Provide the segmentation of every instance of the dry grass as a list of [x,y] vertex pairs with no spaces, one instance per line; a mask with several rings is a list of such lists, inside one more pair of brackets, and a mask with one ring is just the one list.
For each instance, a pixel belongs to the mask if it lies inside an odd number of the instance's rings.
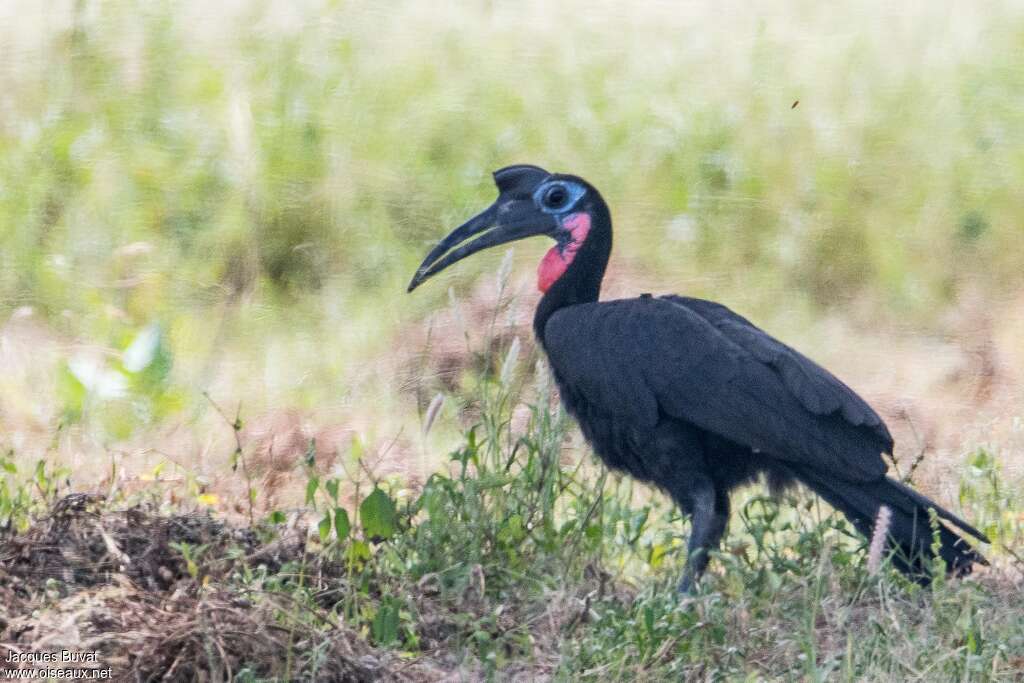
[[[162,514],[142,506],[120,511],[106,510],[98,497],[76,494],[57,500],[50,513],[23,533],[0,536],[0,648],[13,652],[99,651],[99,667],[112,667],[121,680],[233,680],[243,669],[254,675],[289,679],[289,671],[314,671],[320,680],[367,681],[390,680],[437,680],[446,673],[428,660],[409,663],[369,645],[364,637],[336,621],[329,609],[300,604],[287,593],[260,589],[243,590],[226,585],[239,567],[262,565],[272,574],[288,563],[308,563],[310,581],[324,586],[337,581],[342,569],[307,553],[304,528],[269,543],[260,543],[254,530],[231,527],[205,514]],[[192,568],[177,544],[186,544],[202,554]],[[291,661],[292,653],[301,653],[302,661]]]
[[[371,400],[344,407],[281,408],[250,414],[243,400],[244,428],[239,435],[260,493],[258,512],[295,505],[302,499],[303,464],[311,439],[317,446],[317,468],[321,473],[344,471],[354,479],[361,474],[346,458],[357,441],[373,477],[400,480],[415,490],[441,464],[434,455],[457,443],[459,429],[478,418],[479,408],[467,388],[484,365],[496,367],[513,338],[522,341],[521,360],[535,357],[530,322],[535,297],[530,280],[519,280],[512,289],[517,296],[500,304],[494,281],[487,277],[455,310],[448,307],[397,332],[363,371],[387,379],[388,391],[409,405],[419,404],[420,414],[395,415]],[[896,327],[868,328],[834,316],[808,322],[781,311],[766,318],[737,305],[737,309],[825,365],[863,394],[887,420],[897,440],[896,460],[903,475],[910,472],[926,492],[947,503],[956,493],[941,481],[955,482],[965,454],[980,446],[999,444],[1001,460],[1010,475],[1024,474],[1024,437],[1016,426],[1024,383],[1024,355],[1018,342],[1024,332],[1024,300],[1014,299],[995,310],[976,300],[966,300],[947,315],[940,334]],[[74,427],[54,433],[52,425],[60,419],[45,387],[53,385],[67,341],[31,319],[14,318],[0,328],[0,364],[9,369],[0,380],[0,446],[11,449],[25,464],[41,457],[70,468],[80,486],[107,493],[112,486],[127,493],[149,490],[161,482],[166,499],[173,503],[189,495],[183,484],[194,480],[197,491],[216,494],[224,512],[241,513],[246,483],[241,476],[225,476],[234,444],[231,428],[214,411],[144,429],[125,442],[110,444]],[[451,394],[428,440],[421,435],[421,416],[439,391]],[[613,276],[608,288],[611,296],[633,290],[629,283]],[[239,404],[225,404],[232,413]]]
[[[508,680],[545,680],[559,667],[558,639],[589,620],[591,599],[604,598],[607,576],[521,604],[496,605],[488,594],[482,567],[474,567],[474,585],[454,599],[442,597],[441,578],[432,573],[403,588],[415,608],[420,651],[414,658],[370,645],[366,634],[346,626],[335,608],[347,580],[342,562],[332,561],[309,545],[306,529],[298,518],[274,541],[260,542],[254,529],[230,526],[205,513],[173,514],[142,506],[112,511],[99,496],[73,494],[56,500],[49,513],[23,532],[0,535],[0,646],[1,654],[58,651],[99,652],[98,668],[113,667],[116,680],[232,680],[241,675],[288,680],[300,677],[334,681],[461,681],[487,678],[479,664],[464,662],[455,645],[467,623],[499,614],[493,628],[512,631],[527,623],[535,646],[529,659],[510,662],[503,670]],[[301,569],[313,600],[302,600],[300,594],[257,585],[238,586],[238,571],[258,566],[267,576]],[[200,552],[192,568],[179,543]],[[626,590],[617,599],[629,601],[633,592]]]

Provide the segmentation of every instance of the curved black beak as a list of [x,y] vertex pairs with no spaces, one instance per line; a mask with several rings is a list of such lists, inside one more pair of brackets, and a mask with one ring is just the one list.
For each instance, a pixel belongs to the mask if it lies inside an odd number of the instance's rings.
[[[456,262],[484,249],[535,235],[551,234],[557,226],[556,221],[550,216],[534,209],[532,202],[501,197],[493,205],[451,232],[429,253],[417,270],[406,291],[411,292],[425,280]],[[469,239],[482,233],[480,237],[466,244]]]

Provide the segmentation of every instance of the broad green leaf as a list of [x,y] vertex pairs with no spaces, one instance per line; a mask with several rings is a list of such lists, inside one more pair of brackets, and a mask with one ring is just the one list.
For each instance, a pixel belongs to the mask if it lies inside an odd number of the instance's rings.
[[374,540],[382,540],[390,538],[395,534],[397,517],[396,509],[393,501],[381,488],[375,488],[371,494],[360,505],[360,518],[366,539]]

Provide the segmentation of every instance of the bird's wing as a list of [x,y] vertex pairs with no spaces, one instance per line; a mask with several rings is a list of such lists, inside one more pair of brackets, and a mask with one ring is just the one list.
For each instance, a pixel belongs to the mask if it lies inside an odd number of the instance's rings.
[[818,415],[840,414],[850,425],[868,427],[888,445],[886,452],[892,449],[892,438],[885,424],[877,413],[857,394],[848,386],[825,369],[807,357],[771,336],[722,304],[705,300],[668,294],[663,299],[695,312],[709,322],[732,341],[748,351],[759,360],[775,369],[794,396],[811,412]]
[[892,451],[892,440],[881,418],[852,390],[814,362],[771,337],[725,307],[706,301],[679,297],[645,298],[569,306],[553,314],[544,328],[544,345],[558,380],[603,413],[653,428],[662,414],[683,420],[737,443],[784,460],[806,464],[848,480],[868,481],[885,474],[886,467],[880,453]]

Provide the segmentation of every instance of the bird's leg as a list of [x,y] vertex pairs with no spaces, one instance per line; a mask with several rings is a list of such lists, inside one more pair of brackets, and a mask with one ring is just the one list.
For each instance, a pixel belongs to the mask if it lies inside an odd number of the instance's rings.
[[686,567],[678,589],[682,593],[691,593],[697,581],[703,573],[710,559],[710,550],[718,546],[725,532],[729,516],[729,499],[726,491],[717,492],[711,480],[706,477],[701,477],[690,483],[687,500],[679,502],[691,514],[692,529],[688,544],[688,554]]
[[716,487],[707,463],[705,444],[699,431],[677,422],[665,421],[658,426],[649,448],[646,463],[652,466],[649,477],[661,484],[679,506],[682,512],[691,516],[692,529],[688,544],[688,556],[685,570],[679,586],[681,592],[690,593],[708,564],[710,550],[718,545],[724,532],[729,515],[728,490]]

